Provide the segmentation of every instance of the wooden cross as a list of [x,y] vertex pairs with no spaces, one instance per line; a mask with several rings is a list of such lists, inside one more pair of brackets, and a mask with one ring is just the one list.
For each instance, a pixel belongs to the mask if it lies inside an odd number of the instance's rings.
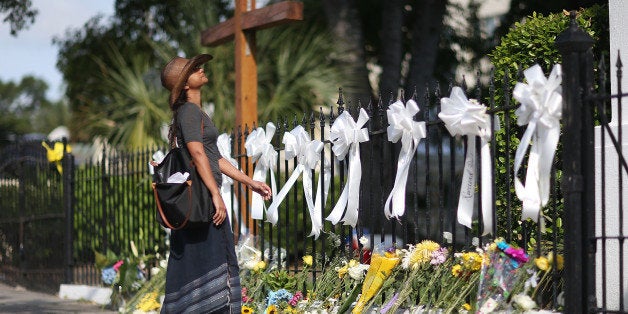
[[[235,126],[240,127],[247,125],[252,128],[257,122],[257,70],[255,36],[255,31],[303,19],[303,3],[290,1],[281,2],[255,10],[255,0],[235,0],[236,4],[234,17],[202,32],[201,37],[201,43],[205,46],[216,46],[234,40],[235,44],[235,107],[236,111]],[[255,234],[255,225],[246,212],[247,206],[240,206],[241,216],[245,221],[241,221],[235,232],[236,237],[244,232],[241,228],[245,223],[249,234]],[[246,194],[236,191],[241,205],[246,203]],[[252,176],[253,168],[250,164],[244,168],[249,170],[248,174]],[[239,151],[244,151],[242,146]]]
[[235,126],[253,126],[257,121],[257,70],[255,36],[255,31],[303,19],[303,3],[290,1],[279,2],[259,9],[255,9],[255,0],[235,0],[236,4],[234,17],[226,21],[216,25],[202,32],[201,43],[205,46],[216,46],[234,40],[235,44],[235,103],[236,115]]

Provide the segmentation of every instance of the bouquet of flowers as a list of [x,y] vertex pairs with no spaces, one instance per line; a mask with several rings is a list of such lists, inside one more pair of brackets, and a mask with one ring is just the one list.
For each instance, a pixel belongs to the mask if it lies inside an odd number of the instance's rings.
[[501,239],[497,239],[494,243],[490,245],[487,251],[489,262],[483,263],[478,292],[477,301],[477,309],[478,313],[490,313],[496,310],[506,310],[503,308],[510,295],[521,274],[519,270],[522,265],[528,261],[528,256],[523,249],[513,247]]
[[362,292],[355,306],[352,311],[352,313],[361,313],[369,302],[378,292],[383,285],[386,279],[390,276],[394,269],[400,261],[400,259],[394,247],[388,249],[383,253],[377,252],[372,254],[370,264],[362,285]]
[[116,309],[120,306],[125,306],[125,299],[131,298],[143,285],[146,281],[148,271],[146,265],[146,260],[154,258],[152,255],[144,255],[140,256],[136,247],[133,241],[130,242],[132,254],[126,257],[117,255],[109,250],[104,254],[94,251],[96,266],[101,272],[102,283],[112,287],[112,294],[110,303],[110,307]]

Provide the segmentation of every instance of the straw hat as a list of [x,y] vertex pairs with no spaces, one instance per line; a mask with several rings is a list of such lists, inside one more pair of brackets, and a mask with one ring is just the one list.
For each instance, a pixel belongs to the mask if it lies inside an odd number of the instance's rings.
[[175,57],[168,62],[161,72],[161,82],[164,87],[170,91],[169,104],[171,107],[179,96],[188,78],[194,71],[196,67],[214,58],[208,54],[200,54],[190,59]]

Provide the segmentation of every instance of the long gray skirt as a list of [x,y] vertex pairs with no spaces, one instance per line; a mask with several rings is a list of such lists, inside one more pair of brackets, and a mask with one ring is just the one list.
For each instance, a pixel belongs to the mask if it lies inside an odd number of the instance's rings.
[[239,270],[236,257],[233,236],[229,223],[226,219],[218,228],[212,222],[205,227],[171,231],[170,254],[167,267],[165,299],[160,313],[241,313],[241,290],[239,276]]

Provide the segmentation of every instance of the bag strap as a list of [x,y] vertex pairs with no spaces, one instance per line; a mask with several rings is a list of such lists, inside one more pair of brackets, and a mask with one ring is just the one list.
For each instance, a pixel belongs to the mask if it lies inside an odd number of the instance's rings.
[[[156,183],[152,183],[152,186],[159,214],[163,222],[169,229],[173,230],[177,230],[181,229],[185,227],[189,221],[190,216],[192,211],[192,202],[189,202],[189,208],[186,215],[185,219],[182,224],[178,227],[174,227],[167,218],[164,212],[160,201],[158,195],[156,187]],[[192,197],[191,181],[187,181],[188,186],[187,190],[190,198]]]
[[[204,125],[204,121],[202,117],[201,118],[201,133],[200,131],[201,137],[201,142],[203,138]],[[179,148],[178,141],[178,139],[175,133],[175,147],[178,148]],[[207,116],[209,119],[209,116],[201,109],[200,108],[202,115],[203,115]]]

